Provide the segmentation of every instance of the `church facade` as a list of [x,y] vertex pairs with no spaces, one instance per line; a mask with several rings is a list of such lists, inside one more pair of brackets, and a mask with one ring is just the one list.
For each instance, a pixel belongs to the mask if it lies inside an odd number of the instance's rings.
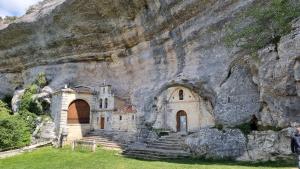
[[97,90],[90,88],[91,87],[80,86],[72,88],[65,88],[58,91],[54,93],[52,99],[51,112],[55,122],[56,126],[56,132],[59,137],[63,132],[67,137],[67,141],[71,141],[73,140],[80,139],[90,131],[93,130],[116,131],[129,132],[136,132],[136,109],[125,100],[117,97],[113,95],[112,89],[110,85],[103,85]]
[[[72,88],[65,88],[53,93],[51,110],[56,124],[56,132],[59,137],[62,134],[66,135],[67,141],[70,141],[80,139],[90,131],[95,130],[135,133],[137,132],[137,112],[134,106],[131,105],[129,100],[123,99],[115,96],[111,86],[109,85],[104,85],[96,89],[84,86],[79,86]],[[165,130],[172,132],[190,133],[198,131],[202,128],[215,126],[211,105],[196,93],[189,89],[181,86],[171,87],[162,92],[158,98],[156,98],[156,109],[150,118],[154,118],[153,128]]]

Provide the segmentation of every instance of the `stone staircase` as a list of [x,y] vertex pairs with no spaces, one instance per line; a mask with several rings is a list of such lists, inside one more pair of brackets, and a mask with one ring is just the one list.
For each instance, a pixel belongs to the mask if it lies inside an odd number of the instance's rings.
[[102,147],[106,149],[120,150],[120,151],[126,147],[126,145],[119,140],[114,138],[114,136],[118,134],[118,133],[108,131],[96,130],[94,131],[90,131],[86,136],[81,139],[81,141],[86,142],[91,142],[95,141],[97,145]]
[[186,158],[191,156],[191,153],[183,147],[184,139],[184,137],[177,133],[172,133],[168,135],[160,137],[158,140],[154,141],[146,141],[146,143],[142,145],[133,145],[129,146],[123,151],[123,155],[135,158],[146,159],[154,160],[159,159],[171,159],[182,158]]

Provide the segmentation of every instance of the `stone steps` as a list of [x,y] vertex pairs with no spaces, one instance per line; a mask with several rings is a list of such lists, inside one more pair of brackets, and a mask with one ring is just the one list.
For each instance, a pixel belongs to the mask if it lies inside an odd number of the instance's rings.
[[96,130],[94,131],[89,132],[86,136],[81,139],[83,141],[91,142],[95,141],[97,145],[99,145],[103,147],[104,148],[110,149],[121,150],[125,147],[126,147],[126,145],[121,143],[120,141],[113,139],[115,133],[107,131]]
[[128,151],[124,151],[123,154],[125,154],[125,156],[129,156],[137,158],[148,159],[167,159],[182,158],[186,158],[190,156],[191,154],[187,152],[180,150],[167,150],[163,149],[147,148],[136,148],[136,149]]
[[170,146],[158,145],[154,145],[150,144],[152,145],[147,145],[147,148],[164,149],[167,150],[182,150],[182,148],[177,146],[178,147],[174,146]]
[[133,145],[129,147],[123,151],[123,155],[135,158],[147,159],[147,160],[151,159],[155,160],[156,159],[169,159],[182,158],[186,158],[191,156],[191,153],[185,150],[183,147],[184,138],[177,135],[177,134],[173,134],[168,136],[164,136],[154,141],[149,140],[145,142],[146,143],[141,145],[135,146]]
[[[114,149],[119,149],[121,150],[123,146],[124,145],[117,144],[119,143],[111,142],[100,142],[95,140],[96,144],[99,146],[101,146],[105,148]],[[88,142],[92,143],[94,140],[87,140],[83,138],[82,140],[81,138],[81,141]]]

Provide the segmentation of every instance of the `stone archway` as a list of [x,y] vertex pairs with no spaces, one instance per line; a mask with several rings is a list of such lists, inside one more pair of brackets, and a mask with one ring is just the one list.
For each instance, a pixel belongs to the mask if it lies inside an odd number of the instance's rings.
[[188,122],[187,117],[187,113],[185,111],[181,110],[182,111],[178,111],[176,115],[176,122],[177,122],[176,124],[177,132],[186,132],[188,131],[188,127],[187,122]]
[[80,99],[76,100],[75,100],[69,105],[68,110],[67,123],[70,124],[89,124],[90,122],[90,108],[89,104],[85,101]]

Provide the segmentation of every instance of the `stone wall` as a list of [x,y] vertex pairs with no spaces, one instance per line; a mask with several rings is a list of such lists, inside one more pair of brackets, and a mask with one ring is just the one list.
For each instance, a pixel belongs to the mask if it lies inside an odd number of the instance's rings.
[[[71,90],[73,89],[61,89],[63,90],[57,92],[53,94],[51,109],[55,122],[57,131],[56,132],[58,137],[63,132],[67,132],[68,136],[67,137],[67,142],[69,142],[76,139],[81,139],[87,132],[91,130],[91,120],[95,113],[93,113],[94,111],[94,105],[95,105],[93,97],[94,96],[89,93],[78,93],[74,91]],[[89,104],[90,108],[90,123],[88,124],[68,124],[67,119],[68,115],[68,111],[69,105],[74,101],[79,99],[86,101]]]
[[[176,116],[179,111],[184,111],[187,115],[187,128],[188,132],[192,132],[199,131],[200,128],[210,127],[214,126],[214,118],[212,114],[212,110],[203,99],[196,93],[187,88],[180,86],[171,87],[162,92],[160,96],[157,99],[157,104],[155,105],[157,109],[155,114],[154,112],[152,117],[149,119],[155,119],[154,128],[171,130],[172,131],[177,132],[177,120]],[[179,100],[179,92],[181,89],[183,92],[183,100]]]

